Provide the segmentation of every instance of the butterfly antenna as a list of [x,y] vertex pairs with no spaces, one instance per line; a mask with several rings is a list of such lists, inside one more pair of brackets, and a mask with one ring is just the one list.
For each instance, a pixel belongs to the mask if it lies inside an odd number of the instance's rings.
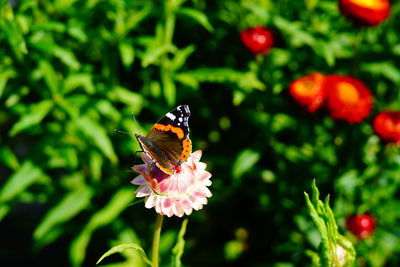
[[116,129],[114,129],[114,132],[126,134],[131,135],[135,135],[132,133],[128,133],[130,132],[123,131]]
[[132,118],[133,118],[135,122],[137,122],[136,117],[132,112]]

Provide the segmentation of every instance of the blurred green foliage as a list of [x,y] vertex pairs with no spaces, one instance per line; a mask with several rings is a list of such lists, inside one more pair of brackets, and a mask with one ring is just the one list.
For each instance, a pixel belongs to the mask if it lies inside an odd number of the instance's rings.
[[[115,134],[114,129],[143,134],[166,112],[178,104],[188,104],[192,112],[190,123],[194,149],[202,149],[210,171],[213,175],[212,198],[204,209],[191,215],[182,259],[170,254],[178,238],[181,219],[167,219],[160,244],[162,263],[181,259],[185,266],[303,266],[311,262],[305,251],[319,246],[319,236],[307,214],[303,193],[315,176],[322,192],[331,192],[332,206],[340,228],[355,245],[358,266],[398,266],[400,262],[400,200],[400,161],[399,148],[385,145],[373,134],[370,117],[362,124],[350,125],[327,118],[323,112],[311,115],[300,109],[289,96],[287,88],[292,80],[313,71],[354,75],[366,83],[374,95],[374,113],[386,109],[400,110],[400,3],[393,1],[390,18],[379,27],[368,29],[356,28],[341,16],[335,0],[276,1],[268,0],[146,0],[74,1],[0,0],[0,236],[0,260],[4,265],[45,266],[92,266],[109,247],[123,243],[135,243],[149,249],[155,215],[141,205],[126,207],[134,201],[134,187],[128,183],[135,176],[127,170],[135,163],[135,153],[139,148],[137,142],[127,135]],[[242,29],[259,24],[273,28],[277,44],[266,57],[257,59],[240,44],[239,33]],[[377,218],[378,228],[369,240],[357,241],[344,227],[344,219],[348,214],[369,211]],[[123,257],[114,256],[101,263],[110,266],[145,266],[139,253],[124,250]],[[174,255],[181,253],[181,247],[176,247]]]

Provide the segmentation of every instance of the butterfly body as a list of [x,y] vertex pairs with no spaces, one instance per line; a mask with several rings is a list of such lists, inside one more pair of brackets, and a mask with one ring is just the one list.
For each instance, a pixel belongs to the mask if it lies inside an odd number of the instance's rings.
[[190,115],[190,111],[188,105],[182,105],[169,112],[154,125],[146,136],[142,136],[137,133],[135,136],[144,152],[151,158],[158,168],[167,174],[171,175],[180,169],[180,165],[187,160],[187,158],[191,155],[192,149],[192,144],[189,135],[189,129],[188,120]]

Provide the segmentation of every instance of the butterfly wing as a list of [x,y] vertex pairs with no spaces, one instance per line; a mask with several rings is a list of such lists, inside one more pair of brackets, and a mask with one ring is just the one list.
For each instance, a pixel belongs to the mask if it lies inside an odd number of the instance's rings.
[[178,166],[185,162],[190,155],[192,150],[192,145],[189,136],[189,129],[188,120],[190,115],[190,111],[188,105],[182,105],[169,112],[154,125],[146,137],[135,135],[144,151],[150,156],[159,168],[168,174],[173,174]]
[[177,134],[178,138],[182,139],[189,137],[189,128],[188,121],[191,114],[188,105],[180,105],[173,110],[169,112],[154,125],[147,136],[149,139],[154,133],[152,132],[156,130],[167,131],[171,131]]

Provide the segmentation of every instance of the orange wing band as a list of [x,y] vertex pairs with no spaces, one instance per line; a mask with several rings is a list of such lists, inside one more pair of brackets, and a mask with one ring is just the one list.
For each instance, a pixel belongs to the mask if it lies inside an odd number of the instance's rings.
[[189,138],[185,138],[187,139],[183,140],[183,150],[181,155],[180,158],[182,161],[186,161],[189,156],[191,155],[192,147],[191,139]]
[[165,173],[169,175],[175,174],[174,173],[174,171],[166,168],[162,166],[158,163],[156,161],[156,166],[160,169]]
[[171,131],[177,135],[179,139],[185,138],[184,137],[184,133],[182,129],[178,127],[175,127],[171,125],[169,125],[155,124],[153,128],[154,128],[161,131]]

